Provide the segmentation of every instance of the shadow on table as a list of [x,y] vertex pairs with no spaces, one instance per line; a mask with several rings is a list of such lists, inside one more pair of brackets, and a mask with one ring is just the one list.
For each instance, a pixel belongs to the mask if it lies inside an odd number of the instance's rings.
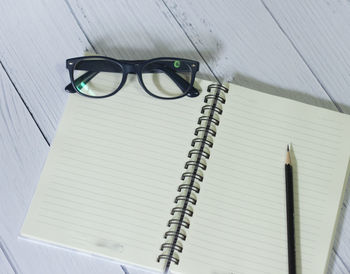
[[[309,94],[296,90],[287,89],[283,88],[259,81],[253,78],[237,73],[234,77],[233,83],[252,89],[258,90],[266,93],[292,99],[298,101],[312,105],[329,109],[334,110],[338,110],[334,104],[331,100],[327,100],[313,96]],[[337,102],[335,103],[340,107],[342,112],[350,114],[350,106]]]

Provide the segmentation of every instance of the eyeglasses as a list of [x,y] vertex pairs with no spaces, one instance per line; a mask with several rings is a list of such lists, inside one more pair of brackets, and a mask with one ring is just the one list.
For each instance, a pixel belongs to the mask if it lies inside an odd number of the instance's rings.
[[165,57],[146,60],[129,61],[125,60],[117,60],[112,58],[100,56],[89,56],[66,59],[66,66],[69,71],[71,82],[65,89],[71,93],[77,92],[85,96],[95,98],[103,98],[114,95],[122,88],[126,81],[128,73],[137,74],[139,83],[148,94],[159,99],[177,99],[185,96],[194,97],[199,96],[199,91],[193,87],[195,76],[199,68],[199,62],[191,60],[178,58]]

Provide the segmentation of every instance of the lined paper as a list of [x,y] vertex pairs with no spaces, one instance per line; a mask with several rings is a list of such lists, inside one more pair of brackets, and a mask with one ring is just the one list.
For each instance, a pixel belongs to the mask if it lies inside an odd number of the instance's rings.
[[143,91],[136,79],[129,79],[125,87],[112,97],[101,99],[92,99],[70,93],[66,108],[58,129],[36,191],[21,232],[25,236],[83,251],[116,259],[124,263],[128,263],[159,270],[161,266],[157,261],[170,213],[180,180],[195,128],[204,99],[207,82],[199,81],[204,91],[199,97],[174,100],[161,100],[153,98]]
[[[231,84],[211,151],[197,203],[178,266],[172,265],[173,271],[184,273],[238,274],[263,273],[287,273],[287,252],[284,165],[287,144],[291,144],[295,189],[297,261],[298,273],[323,273],[326,269],[328,255],[331,247],[335,225],[341,202],[350,154],[350,121],[349,116],[236,86]],[[157,100],[145,93],[135,80],[130,79],[122,90],[113,97],[97,100],[71,93],[64,113],[21,232],[23,236],[82,251],[115,259],[121,262],[160,271],[162,265],[156,261],[174,202],[191,142],[209,82],[200,80],[198,84],[203,91],[199,97],[176,100]]]
[[329,251],[332,246],[333,234],[343,192],[350,154],[350,117],[346,115],[258,92],[230,84],[230,89],[218,129],[205,177],[188,233],[188,240],[184,244],[184,250],[176,271],[183,273],[246,273],[288,273],[284,165],[287,143],[292,145],[292,160],[295,189],[296,248],[298,273],[325,273]]

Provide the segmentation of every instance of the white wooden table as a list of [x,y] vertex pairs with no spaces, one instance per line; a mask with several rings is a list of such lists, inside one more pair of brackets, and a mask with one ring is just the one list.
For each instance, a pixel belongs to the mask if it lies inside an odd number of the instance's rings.
[[[67,98],[64,88],[68,81],[68,74],[65,68],[65,59],[82,55],[85,50],[122,59],[145,59],[161,56],[178,56],[197,60],[201,62],[200,77],[232,81],[241,85],[350,114],[350,0],[296,0],[282,1],[276,0],[204,1],[146,0],[142,1],[42,0],[1,0],[0,5],[0,247],[0,273],[44,273],[57,274],[66,273],[103,274],[124,272],[118,263],[55,247],[34,243],[18,238],[21,226],[32,197]],[[341,212],[328,273],[350,273],[350,190],[348,186]]]

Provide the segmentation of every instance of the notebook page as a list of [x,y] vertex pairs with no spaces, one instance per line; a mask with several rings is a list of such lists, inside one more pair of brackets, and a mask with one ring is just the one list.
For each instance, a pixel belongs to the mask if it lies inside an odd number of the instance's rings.
[[296,246],[298,273],[317,274],[326,272],[327,258],[331,247],[335,224],[339,210],[349,161],[350,149],[350,116],[262,93],[230,84],[230,89],[211,152],[195,211],[181,257],[179,266],[174,270],[184,273],[232,273],[237,274],[246,273],[288,273],[284,166],[287,144],[292,143],[292,159],[295,189]]
[[163,240],[164,228],[170,217],[170,212],[193,136],[194,131],[206,91],[207,82],[199,81],[203,91],[200,96],[193,98],[186,97],[176,100],[161,100],[153,98],[143,91],[136,79],[129,81],[115,96],[102,99],[92,99],[76,94],[70,94],[67,105],[40,179],[37,189],[21,231],[24,236],[96,254],[118,259],[122,262],[130,263],[155,269],[161,266],[156,261]]

